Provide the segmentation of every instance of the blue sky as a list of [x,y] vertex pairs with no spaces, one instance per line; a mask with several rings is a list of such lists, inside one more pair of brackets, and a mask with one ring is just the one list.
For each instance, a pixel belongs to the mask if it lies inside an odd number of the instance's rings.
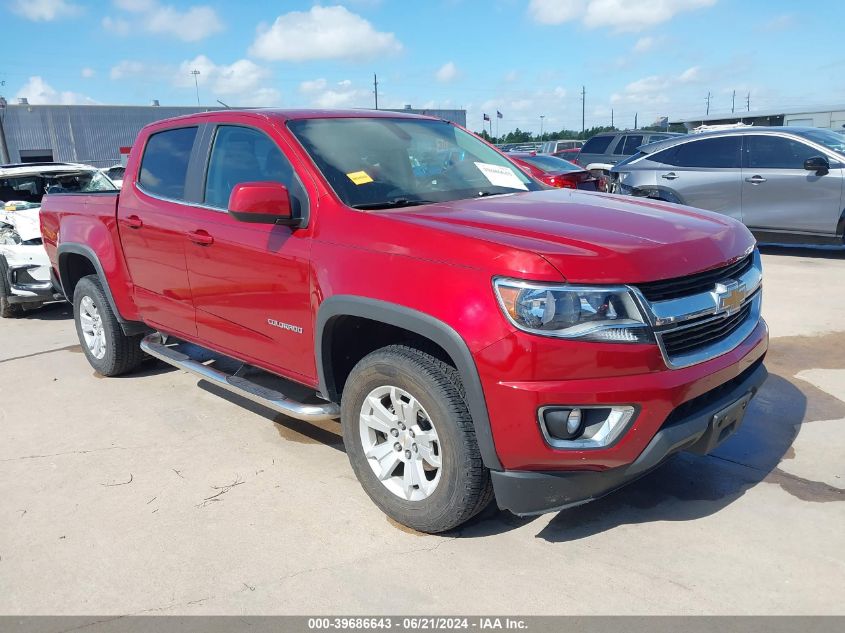
[[502,111],[501,132],[517,127],[538,132],[543,114],[545,129],[581,128],[580,86],[586,86],[586,126],[610,124],[611,110],[617,127],[649,124],[660,114],[674,117],[703,115],[708,90],[712,95],[711,113],[730,111],[732,91],[736,90],[736,108],[743,108],[750,91],[752,110],[845,103],[845,85],[841,80],[845,57],[839,50],[845,3],[825,0],[810,5],[776,0],[529,0],[346,0],[337,4],[302,1],[248,2],[153,0],[0,0],[4,53],[0,62],[0,94],[10,100],[25,95],[33,103],[148,104],[152,98],[170,106],[196,104],[193,70],[197,69],[201,104],[270,105],[285,107],[372,107],[372,73],[379,73],[381,107],[466,107],[469,127],[479,131],[483,112]]

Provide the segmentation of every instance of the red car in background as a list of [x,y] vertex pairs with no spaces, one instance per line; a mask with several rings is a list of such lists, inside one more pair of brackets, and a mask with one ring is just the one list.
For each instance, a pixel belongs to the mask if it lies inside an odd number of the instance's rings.
[[555,156],[532,153],[509,153],[508,156],[529,175],[543,183],[558,188],[582,189],[593,191],[598,191],[598,179],[589,172],[570,162]]

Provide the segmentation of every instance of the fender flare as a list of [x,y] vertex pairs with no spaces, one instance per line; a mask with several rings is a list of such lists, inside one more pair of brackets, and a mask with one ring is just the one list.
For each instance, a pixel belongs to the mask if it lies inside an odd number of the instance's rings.
[[124,332],[128,336],[148,331],[149,328],[138,322],[126,320],[121,314],[116,305],[108,280],[98,256],[88,245],[70,242],[61,244],[57,248],[57,262],[59,278],[62,292],[70,303],[73,304],[73,296],[68,294],[67,289],[69,285],[68,273],[62,263],[65,255],[74,254],[83,256],[92,264],[100,281],[111,309]]
[[473,420],[477,442],[485,466],[492,470],[501,470],[502,466],[497,456],[483,390],[477,368],[470,350],[461,336],[447,324],[427,314],[402,306],[370,298],[350,295],[337,295],[324,300],[319,307],[315,327],[315,349],[320,391],[325,397],[336,391],[327,370],[331,362],[332,334],[332,322],[336,317],[345,316],[361,317],[405,329],[432,341],[445,350],[453,360],[460,375],[465,389],[467,405]]

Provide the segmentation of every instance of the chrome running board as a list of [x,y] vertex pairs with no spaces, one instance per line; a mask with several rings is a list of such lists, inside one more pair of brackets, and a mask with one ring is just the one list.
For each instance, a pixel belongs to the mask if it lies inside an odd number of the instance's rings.
[[336,404],[329,402],[314,404],[308,404],[296,401],[276,390],[260,385],[241,376],[225,373],[191,358],[186,354],[165,344],[165,337],[156,331],[141,340],[141,350],[156,358],[242,397],[295,419],[312,422],[335,419],[340,416],[340,410]]

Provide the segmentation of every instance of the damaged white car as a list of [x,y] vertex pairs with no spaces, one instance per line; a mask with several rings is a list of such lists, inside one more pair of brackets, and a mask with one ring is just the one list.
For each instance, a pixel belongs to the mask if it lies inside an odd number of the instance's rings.
[[42,243],[39,216],[41,199],[48,190],[90,192],[116,190],[115,185],[94,167],[68,163],[36,163],[32,164],[0,165],[0,319],[21,316],[25,310],[36,308],[47,302],[64,299],[60,286],[54,278],[48,257]]

